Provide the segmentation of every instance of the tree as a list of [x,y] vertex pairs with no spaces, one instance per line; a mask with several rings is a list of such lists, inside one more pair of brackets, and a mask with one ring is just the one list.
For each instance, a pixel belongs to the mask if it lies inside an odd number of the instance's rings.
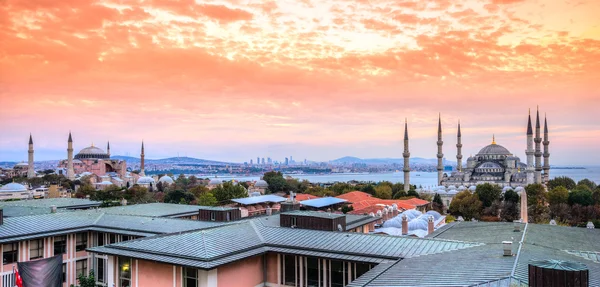
[[[570,218],[571,208],[568,204],[564,203],[556,203],[549,206],[550,214],[550,218],[554,219],[558,222],[566,222],[570,221]],[[563,186],[559,186],[559,188],[561,187]]]
[[135,184],[130,188],[125,190],[123,197],[129,202],[134,203],[141,203],[145,201],[147,193],[148,193],[148,189],[139,185]]
[[518,204],[520,201],[520,197],[517,192],[516,192],[512,190],[507,190],[504,194],[504,201],[507,202],[512,202],[516,204]]
[[577,188],[573,190],[569,193],[568,202],[572,206],[576,204],[583,206],[586,206],[593,205],[594,202],[592,192],[585,188],[582,188],[578,186]]
[[164,198],[164,202],[167,203],[173,203],[178,204],[182,203],[187,204],[195,200],[195,198],[193,194],[189,192],[184,191],[180,189],[176,189],[165,194]]
[[588,187],[589,187],[590,190],[594,190],[597,186],[596,183],[586,178],[581,180],[576,184],[579,186],[584,185]]
[[571,190],[575,188],[576,184],[574,180],[570,178],[565,176],[560,176],[562,177],[557,177],[548,181],[547,186],[549,190],[551,190],[559,186],[564,186],[567,190]]
[[494,185],[489,183],[483,183],[485,184],[480,184],[476,186],[476,193],[481,201],[482,201],[483,207],[486,208],[491,206],[493,202],[501,198],[502,189],[498,185]]
[[375,195],[375,189],[373,185],[371,184],[367,184],[363,186],[362,187],[360,191],[373,195]]
[[450,213],[456,216],[463,216],[464,220],[469,220],[472,218],[480,218],[482,207],[482,203],[479,199],[476,193],[472,194],[467,190],[460,192],[456,194],[450,205],[449,209]]
[[72,284],[71,283],[70,287],[96,287],[96,281],[93,270],[90,270],[88,277],[87,275],[86,277],[83,273],[78,275],[77,279],[79,284],[79,285],[76,286]]
[[407,196],[409,197],[420,198],[419,195],[414,188],[410,187],[412,188],[408,191]]
[[592,195],[594,202],[595,205],[600,205],[600,187],[597,187],[593,193]]
[[216,197],[218,204],[222,204],[235,198],[241,198],[248,197],[248,193],[243,187],[239,185],[235,185],[230,182],[226,182],[222,184],[211,190],[211,193]]
[[[269,172],[268,172],[263,175],[263,180],[267,181],[268,187],[268,192],[271,193],[286,191],[288,190],[288,184],[286,180],[284,178],[282,173],[280,172],[271,171]],[[217,198],[219,198],[218,195]]]
[[[396,183],[392,185],[392,193],[394,198],[404,197],[406,196],[406,192],[404,190],[404,184],[402,183]],[[404,194],[402,195],[397,195],[399,194]]]
[[568,203],[569,197],[569,191],[563,186],[558,186],[548,192],[548,201],[551,206],[553,205],[564,204]]
[[540,223],[544,222],[548,219],[549,215],[549,210],[547,206],[547,194],[543,185],[539,184],[530,184],[525,187],[527,195],[528,207],[528,215],[530,219],[530,222],[536,223]]
[[202,193],[198,198],[198,205],[203,206],[216,206],[218,202],[217,201],[216,197],[210,192],[204,192],[206,193]]
[[444,206],[440,195],[436,193],[434,197],[433,198],[432,204],[432,208],[440,213],[442,213],[444,209]]
[[343,205],[341,208],[342,213],[346,214],[347,213],[354,210],[352,205]]
[[391,199],[392,197],[392,189],[390,185],[377,185],[375,188],[375,197],[382,199]]
[[209,192],[209,189],[205,186],[199,185],[197,185],[187,190],[190,192],[198,199],[199,199],[202,194]]
[[509,222],[520,219],[519,206],[519,204],[510,200],[506,200],[502,203],[500,215],[501,220]]

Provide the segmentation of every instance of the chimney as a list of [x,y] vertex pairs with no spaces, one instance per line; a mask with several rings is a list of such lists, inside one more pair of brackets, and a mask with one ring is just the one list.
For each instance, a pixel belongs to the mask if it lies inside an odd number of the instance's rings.
[[428,219],[428,234],[430,234],[434,232],[434,218],[433,216],[429,216]]
[[512,256],[512,241],[503,241],[502,243],[504,252],[503,256]]
[[272,214],[272,209],[271,207],[267,207],[266,210],[266,214],[267,216],[271,216]]
[[407,235],[408,233],[408,219],[406,215],[402,215],[402,235]]
[[51,210],[51,213],[56,213],[57,211],[57,207],[55,205],[51,205],[53,206],[50,206]]
[[521,222],[519,220],[515,220],[514,223],[514,232],[520,232]]
[[127,204],[127,200],[123,198],[120,203],[121,203],[122,206],[126,206]]
[[0,207],[0,225],[3,225],[3,209],[4,208]]

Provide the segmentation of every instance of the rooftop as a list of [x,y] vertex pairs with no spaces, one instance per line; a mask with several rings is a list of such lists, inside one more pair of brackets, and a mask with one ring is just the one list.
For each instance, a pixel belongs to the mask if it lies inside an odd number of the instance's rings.
[[347,202],[347,200],[334,197],[323,197],[325,198],[320,198],[305,200],[300,202],[303,206],[307,206],[315,208],[321,208]]
[[37,199],[25,200],[2,202],[1,201],[0,206],[5,208],[10,206],[31,207],[39,207],[48,208],[48,211],[51,206],[56,206],[59,210],[60,208],[71,209],[77,209],[84,208],[95,207],[99,206],[102,202],[85,199],[73,198],[47,198],[43,199]]
[[255,196],[251,197],[232,199],[232,201],[243,205],[249,205],[261,203],[275,203],[282,202],[286,200],[286,198],[277,195],[269,194],[267,195]]
[[106,213],[111,214],[146,216],[161,217],[174,217],[197,214],[201,206],[180,204],[160,203],[146,203],[144,204],[140,204],[102,208],[101,210]]

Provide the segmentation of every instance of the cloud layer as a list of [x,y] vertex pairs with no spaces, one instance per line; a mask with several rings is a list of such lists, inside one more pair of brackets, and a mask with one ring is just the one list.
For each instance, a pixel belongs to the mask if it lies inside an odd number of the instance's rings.
[[409,118],[412,155],[432,158],[435,153],[435,126],[438,112],[443,113],[447,157],[452,159],[456,121],[461,118],[466,153],[475,153],[496,134],[497,140],[522,158],[527,110],[538,106],[549,115],[553,164],[596,163],[600,160],[596,147],[600,144],[600,123],[595,113],[600,102],[600,22],[594,14],[600,9],[599,1],[534,1],[502,0],[474,1],[360,0],[201,1],[147,0],[143,1],[41,0],[7,0],[0,8],[0,121],[0,159],[26,159],[27,133],[32,132],[39,148],[62,152],[69,129],[77,135],[79,148],[109,139],[117,153],[135,153],[142,138],[148,143],[147,155],[154,157],[172,156],[178,153],[215,159],[242,161],[259,156],[306,158],[324,160],[343,155],[400,157],[403,118]]

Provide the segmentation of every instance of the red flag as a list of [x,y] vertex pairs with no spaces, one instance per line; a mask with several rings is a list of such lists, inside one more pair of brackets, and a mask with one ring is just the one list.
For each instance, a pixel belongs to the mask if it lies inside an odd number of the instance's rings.
[[15,276],[16,286],[19,287],[23,287],[23,284],[22,279],[18,271],[19,270],[15,270]]

